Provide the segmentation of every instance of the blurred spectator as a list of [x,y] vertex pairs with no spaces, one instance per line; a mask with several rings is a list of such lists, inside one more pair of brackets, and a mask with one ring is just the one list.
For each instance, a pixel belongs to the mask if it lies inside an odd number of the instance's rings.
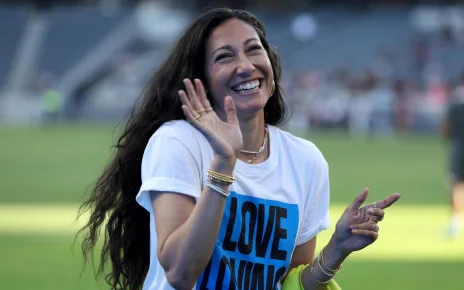
[[371,122],[372,126],[372,132],[378,135],[391,135],[393,132],[393,114],[394,94],[392,86],[390,81],[384,80],[379,80],[376,76],[372,76],[372,88],[370,93],[372,110],[372,118]]
[[441,129],[441,133],[444,138],[449,141],[450,145],[449,150],[449,166],[452,184],[451,215],[448,231],[451,237],[455,237],[458,233],[460,225],[460,216],[461,212],[464,208],[464,73],[460,81],[460,82],[454,92],[447,111],[444,118]]
[[45,123],[53,123],[57,121],[58,121],[59,112],[61,108],[62,102],[61,93],[60,95],[59,91],[53,88],[50,88],[45,90],[42,94],[43,108],[43,117],[42,121]]
[[413,112],[413,108],[412,99],[407,87],[406,81],[402,80],[397,80],[394,85],[394,107],[393,109],[394,121],[397,133],[404,135],[410,129],[412,121]]
[[348,113],[348,120],[349,132],[351,136],[364,138],[369,136],[370,130],[370,124],[372,109],[372,101],[370,97],[370,90],[372,85],[370,72],[366,71],[363,75],[354,80],[352,84],[352,99],[349,106]]

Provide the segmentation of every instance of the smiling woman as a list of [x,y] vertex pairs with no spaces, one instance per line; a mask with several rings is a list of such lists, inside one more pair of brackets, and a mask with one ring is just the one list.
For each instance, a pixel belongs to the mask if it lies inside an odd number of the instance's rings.
[[215,107],[215,112],[220,112],[223,106],[224,96],[231,95],[237,109],[237,117],[241,119],[258,115],[259,119],[264,120],[264,117],[259,115],[264,113],[263,109],[267,102],[271,93],[274,80],[274,75],[271,62],[265,49],[259,38],[257,31],[250,24],[238,19],[231,19],[218,26],[212,33],[207,42],[206,57],[205,68],[206,66],[206,80],[215,104],[220,105]]
[[155,75],[128,122],[118,142],[116,155],[97,182],[94,191],[81,210],[90,209],[90,220],[84,228],[83,252],[86,257],[95,247],[101,226],[106,230],[100,268],[105,270],[105,263],[110,260],[112,268],[107,281],[115,289],[181,289],[270,289],[294,287],[314,290],[327,288],[349,254],[366,247],[377,239],[380,220],[384,217],[384,209],[398,200],[400,194],[394,194],[371,205],[361,207],[369,192],[364,189],[346,209],[337,223],[334,235],[315,260],[316,235],[329,227],[329,203],[330,195],[328,165],[322,154],[314,144],[282,130],[277,127],[286,117],[286,109],[279,83],[281,71],[278,53],[268,44],[263,24],[249,12],[227,9],[214,9],[199,17],[184,33],[168,58]]

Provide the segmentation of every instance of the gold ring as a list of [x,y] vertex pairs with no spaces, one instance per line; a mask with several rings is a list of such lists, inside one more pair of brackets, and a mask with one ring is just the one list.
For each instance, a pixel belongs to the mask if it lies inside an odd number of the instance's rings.
[[205,111],[204,107],[203,109],[201,109],[197,111],[195,111],[199,114],[200,114]]
[[376,202],[373,202],[373,208],[378,208],[376,206]]
[[212,107],[209,107],[204,110],[207,112],[213,111]]
[[200,117],[199,113],[198,115],[193,118],[196,120]]

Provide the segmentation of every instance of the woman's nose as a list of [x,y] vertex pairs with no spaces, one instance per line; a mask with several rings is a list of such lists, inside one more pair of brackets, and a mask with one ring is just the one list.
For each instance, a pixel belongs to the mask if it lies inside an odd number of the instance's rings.
[[239,58],[237,68],[237,74],[240,75],[248,76],[249,75],[255,70],[255,68],[253,64],[246,56],[243,56]]

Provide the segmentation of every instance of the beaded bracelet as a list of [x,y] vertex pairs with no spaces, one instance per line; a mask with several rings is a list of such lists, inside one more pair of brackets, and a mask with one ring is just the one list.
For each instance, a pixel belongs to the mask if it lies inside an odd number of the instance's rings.
[[211,180],[223,184],[228,185],[232,184],[235,180],[235,178],[234,176],[230,176],[216,172],[208,168],[207,173]]
[[216,183],[219,183],[225,185],[230,185],[234,182],[233,181],[219,177],[207,174],[209,175],[207,176],[211,179],[210,180]]

